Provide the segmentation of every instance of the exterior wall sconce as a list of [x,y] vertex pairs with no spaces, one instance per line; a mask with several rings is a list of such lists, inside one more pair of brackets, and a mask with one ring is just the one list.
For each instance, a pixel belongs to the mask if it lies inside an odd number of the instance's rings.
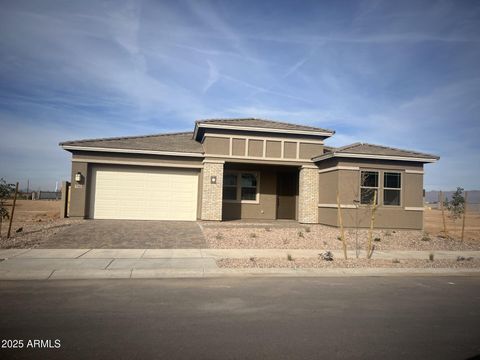
[[217,182],[217,177],[215,176],[211,176],[211,184],[216,184]]
[[82,180],[82,176],[81,172],[77,172],[75,175],[75,182],[80,183]]

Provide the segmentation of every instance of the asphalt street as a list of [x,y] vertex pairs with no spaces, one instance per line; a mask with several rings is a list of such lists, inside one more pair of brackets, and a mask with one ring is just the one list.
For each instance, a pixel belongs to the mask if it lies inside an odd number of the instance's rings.
[[[140,280],[10,281],[0,282],[0,337],[2,341],[0,359],[135,359],[401,359],[467,359],[480,354],[480,277],[373,277],[317,278],[251,278]],[[6,349],[14,345],[15,340],[23,340],[23,348]]]

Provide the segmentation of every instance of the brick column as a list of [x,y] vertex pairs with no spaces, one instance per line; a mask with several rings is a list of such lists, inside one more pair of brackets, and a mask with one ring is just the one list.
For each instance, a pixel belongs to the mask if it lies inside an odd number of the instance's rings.
[[299,204],[298,221],[301,223],[318,223],[318,212],[319,190],[319,178],[318,167],[311,165],[313,166],[302,166],[299,175]]
[[[224,161],[205,160],[203,170],[202,197],[202,203],[201,220],[211,220],[222,221],[222,202]],[[215,183],[212,183],[212,177],[215,177]]]

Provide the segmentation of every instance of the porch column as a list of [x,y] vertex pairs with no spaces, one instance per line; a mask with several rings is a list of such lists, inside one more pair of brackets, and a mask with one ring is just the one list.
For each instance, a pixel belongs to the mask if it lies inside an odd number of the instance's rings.
[[318,168],[313,165],[310,166],[306,165],[301,167],[299,174],[299,204],[298,221],[301,223],[318,223],[318,212],[319,190],[319,177]]
[[201,220],[211,220],[222,221],[222,201],[223,183],[224,161],[204,160],[203,164],[202,191],[202,203]]

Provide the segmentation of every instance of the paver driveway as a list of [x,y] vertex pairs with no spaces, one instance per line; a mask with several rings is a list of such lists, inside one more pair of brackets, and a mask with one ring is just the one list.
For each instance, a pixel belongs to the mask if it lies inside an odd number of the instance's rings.
[[41,244],[40,248],[114,248],[118,249],[127,248],[138,248],[142,249],[149,248],[175,248],[179,249],[184,248],[206,248],[206,243],[203,234],[198,224],[194,222],[160,221],[89,220],[84,222],[66,227],[55,234],[47,241]]

